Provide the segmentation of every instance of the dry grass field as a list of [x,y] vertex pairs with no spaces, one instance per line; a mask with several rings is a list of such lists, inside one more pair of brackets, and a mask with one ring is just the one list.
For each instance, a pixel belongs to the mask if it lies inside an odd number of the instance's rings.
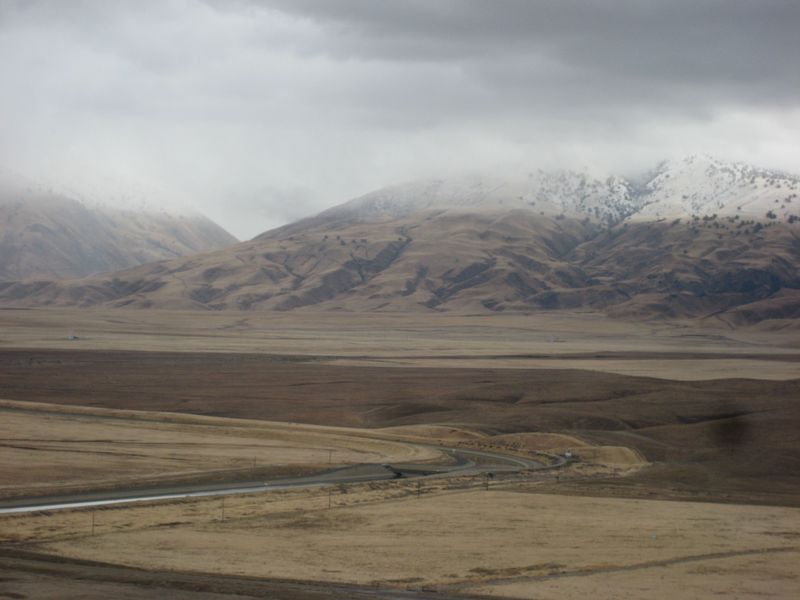
[[791,598],[800,593],[800,509],[618,499],[584,498],[531,493],[511,487],[507,490],[470,492],[391,500],[357,506],[297,510],[261,517],[107,533],[38,545],[38,550],[75,558],[106,561],[140,568],[208,572],[238,576],[428,589],[470,595],[476,593],[516,598],[616,598],[626,596],[701,598],[716,596]]
[[[663,494],[667,497],[800,505],[800,453],[795,432],[800,425],[800,380],[777,381],[745,379],[681,381],[636,377],[585,370],[357,367],[325,364],[308,358],[226,353],[105,352],[69,350],[0,350],[0,374],[7,399],[121,410],[138,410],[370,429],[430,425],[455,427],[483,437],[536,432],[567,434],[594,445],[633,448],[655,465],[638,476],[603,488],[622,495]],[[481,439],[476,444],[497,443]]]
[[228,479],[254,479],[290,475],[347,464],[422,461],[440,458],[438,452],[398,441],[364,437],[360,431],[297,424],[275,423],[157,413],[139,413],[109,410],[72,408],[31,403],[0,401],[0,498],[26,495],[51,494],[190,481],[218,481]]
[[224,511],[218,498],[0,516],[0,597],[129,598],[156,597],[223,599],[265,596],[301,600],[492,597],[529,598],[707,597],[786,598],[800,594],[800,445],[800,346],[791,331],[733,330],[675,322],[625,323],[588,314],[467,316],[439,315],[256,314],[119,311],[0,310],[0,496],[13,496],[185,482],[232,481],[325,469],[327,464],[435,460],[438,454],[413,444],[432,443],[523,454],[572,450],[583,462],[560,473],[498,477],[488,493],[472,478],[425,480],[419,499],[412,482],[385,482],[228,497]]
[[[576,368],[684,380],[735,377],[781,380],[800,377],[800,338],[795,330],[727,329],[717,322],[643,322],[612,320],[599,313],[554,311],[532,315],[508,314],[487,315],[319,312],[263,313],[146,310],[0,309],[0,348],[47,348],[154,351],[254,353],[302,357],[355,366],[425,366],[483,368]],[[79,339],[67,340],[72,330]]]
[[[0,584],[0,589],[6,598],[23,599],[57,598],[61,600],[136,600],[158,598],[168,598],[172,600],[251,600],[277,597],[281,600],[373,600],[378,599],[395,600],[397,596],[395,592],[382,589],[297,582],[268,581],[263,579],[193,573],[179,573],[163,570],[144,570],[18,551],[4,552],[0,549],[0,570],[3,580]],[[449,596],[413,594],[412,598],[436,600],[450,600]]]

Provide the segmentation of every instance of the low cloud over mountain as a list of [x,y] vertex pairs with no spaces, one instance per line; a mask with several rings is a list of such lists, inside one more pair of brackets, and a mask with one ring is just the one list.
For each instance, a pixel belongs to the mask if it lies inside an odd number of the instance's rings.
[[432,180],[386,188],[217,252],[143,266],[118,273],[70,283],[40,282],[5,286],[0,295],[1,302],[32,306],[59,305],[264,310],[433,311],[528,311],[587,308],[622,317],[702,317],[714,315],[735,324],[800,317],[800,177],[699,156],[680,161],[661,164],[638,182],[615,176],[594,177],[584,173],[534,171],[517,180],[476,178],[453,181]]
[[29,181],[0,173],[0,281],[51,278],[75,278],[102,272],[114,271],[150,262],[218,249],[237,242],[234,237],[202,215],[183,215],[153,210],[110,208],[82,202]]

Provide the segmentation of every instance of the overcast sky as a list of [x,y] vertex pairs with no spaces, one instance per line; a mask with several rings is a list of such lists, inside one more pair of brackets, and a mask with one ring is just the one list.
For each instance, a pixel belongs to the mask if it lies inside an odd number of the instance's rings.
[[243,239],[392,182],[462,172],[523,173],[538,167],[588,167],[628,174],[665,158],[700,152],[800,173],[800,2],[796,0],[552,0],[250,0],[0,0],[0,166],[116,202],[128,186],[157,204],[162,198],[196,207]]

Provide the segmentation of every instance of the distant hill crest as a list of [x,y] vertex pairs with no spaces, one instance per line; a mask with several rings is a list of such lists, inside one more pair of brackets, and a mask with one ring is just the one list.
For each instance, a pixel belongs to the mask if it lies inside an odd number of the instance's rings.
[[146,263],[218,249],[237,242],[236,238],[202,215],[173,213],[165,210],[141,210],[133,207],[119,208],[80,201],[6,171],[0,173],[0,281],[83,277],[97,273],[114,271]]
[[72,282],[30,282],[0,285],[0,304],[18,306],[93,306],[219,310],[436,311],[455,311],[479,314],[508,311],[591,310],[622,318],[714,318],[733,326],[769,321],[775,327],[796,326],[800,318],[800,180],[792,175],[701,157],[663,163],[640,181],[568,171],[554,172],[535,171],[516,181],[480,177],[416,182],[383,188],[313,216],[262,234],[255,239],[213,252],[151,264]]

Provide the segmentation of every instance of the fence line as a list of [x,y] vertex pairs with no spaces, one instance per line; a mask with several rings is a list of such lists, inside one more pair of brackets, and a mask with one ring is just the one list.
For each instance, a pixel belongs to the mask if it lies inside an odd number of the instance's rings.
[[86,507],[0,516],[0,544],[11,544],[38,541],[54,541],[157,527],[221,523],[303,511],[323,510],[463,492],[480,489],[506,489],[511,485],[554,481],[558,476],[556,471],[523,471],[510,473],[499,472],[491,479],[484,474],[406,479],[334,485],[314,488],[275,490],[243,495],[216,496],[153,501],[97,507]]

